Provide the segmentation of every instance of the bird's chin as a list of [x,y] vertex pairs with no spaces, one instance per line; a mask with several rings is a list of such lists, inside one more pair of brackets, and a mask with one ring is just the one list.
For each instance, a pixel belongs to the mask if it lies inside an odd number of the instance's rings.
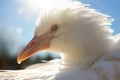
[[48,48],[42,51],[47,52],[55,52],[57,51],[52,48]]

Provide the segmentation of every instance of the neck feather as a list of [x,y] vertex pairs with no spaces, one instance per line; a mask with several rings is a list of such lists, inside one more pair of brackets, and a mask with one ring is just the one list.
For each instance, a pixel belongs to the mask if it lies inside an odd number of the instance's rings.
[[[69,37],[69,41],[70,41],[72,42],[68,42],[69,46],[71,46],[71,49],[70,47],[63,52],[64,54],[63,59],[65,64],[71,66],[69,67],[73,68],[71,67],[76,68],[76,67],[80,69],[85,68],[85,69],[88,68],[98,60],[104,55],[108,53],[109,53],[109,52],[111,48],[112,40],[110,39],[112,36],[111,32],[110,32],[108,28],[108,31],[104,25],[104,27],[100,25],[95,23],[96,22],[91,23],[93,22],[86,22],[91,24],[86,24],[82,22],[81,22],[78,24],[74,25],[74,29],[72,29],[73,31],[71,33],[71,37]],[[77,26],[78,25],[80,26]]]

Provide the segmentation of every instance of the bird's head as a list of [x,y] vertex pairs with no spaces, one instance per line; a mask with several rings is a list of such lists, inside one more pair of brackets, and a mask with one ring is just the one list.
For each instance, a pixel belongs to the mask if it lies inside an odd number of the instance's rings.
[[[86,42],[86,46],[88,41],[87,39],[85,40],[85,37],[90,37],[85,35],[87,35],[93,31],[93,30],[98,29],[94,27],[99,22],[99,18],[97,22],[96,16],[97,18],[102,17],[104,23],[104,21],[108,22],[104,24],[102,25],[108,25],[107,23],[109,23],[107,19],[107,17],[105,17],[105,15],[98,13],[94,10],[93,9],[89,9],[86,5],[79,2],[78,1],[64,0],[60,2],[60,0],[58,0],[58,2],[54,4],[54,6],[44,9],[41,10],[40,15],[40,20],[39,18],[37,25],[36,23],[35,33],[34,37],[23,50],[19,55],[17,60],[19,64],[23,61],[30,57],[33,54],[38,51],[47,50],[51,51],[64,53],[68,52],[77,51],[76,49],[78,49],[78,51],[82,50],[82,47],[80,46],[83,46],[82,43]],[[95,29],[88,30],[91,28],[87,26],[91,26]],[[96,23],[93,25],[94,20],[95,22],[94,18],[96,19]],[[73,48],[76,46],[80,48]],[[94,35],[97,35],[93,33],[91,33]],[[100,23],[102,24],[102,22]],[[82,39],[83,37],[84,39]],[[90,39],[91,41],[91,38]]]
[[[37,23],[36,26],[33,39],[32,39],[19,55],[17,59],[17,61],[19,64],[23,61],[30,57],[33,54],[38,51],[45,50],[55,51],[60,52],[59,50],[63,49],[64,47],[68,47],[66,46],[62,46],[68,43],[67,40],[67,36],[70,36],[65,34],[69,34],[71,31],[70,24],[71,24],[70,22],[72,19],[71,20],[68,14],[69,9],[67,8],[70,8],[66,6],[66,5],[54,2],[55,3],[54,5],[60,4],[59,5],[61,6],[52,7],[54,6],[48,6],[52,8],[46,8],[41,10],[40,14],[40,18]],[[66,1],[68,1],[69,0],[65,0],[65,1],[65,3],[67,3]],[[56,0],[58,1],[60,0]]]

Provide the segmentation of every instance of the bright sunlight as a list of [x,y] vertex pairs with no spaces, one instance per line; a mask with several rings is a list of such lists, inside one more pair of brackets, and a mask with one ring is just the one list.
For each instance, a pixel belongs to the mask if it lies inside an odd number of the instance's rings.
[[52,7],[53,5],[54,4],[57,2],[54,0],[54,3],[50,0],[22,0],[23,5],[24,3],[23,7],[28,8],[30,11],[31,12],[35,13],[40,11],[42,9],[47,8],[48,9]]

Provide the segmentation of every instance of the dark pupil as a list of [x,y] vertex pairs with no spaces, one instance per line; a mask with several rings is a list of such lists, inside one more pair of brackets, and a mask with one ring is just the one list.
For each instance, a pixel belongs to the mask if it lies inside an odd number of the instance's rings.
[[57,25],[53,25],[51,28],[52,31],[56,31],[58,28],[58,26]]

